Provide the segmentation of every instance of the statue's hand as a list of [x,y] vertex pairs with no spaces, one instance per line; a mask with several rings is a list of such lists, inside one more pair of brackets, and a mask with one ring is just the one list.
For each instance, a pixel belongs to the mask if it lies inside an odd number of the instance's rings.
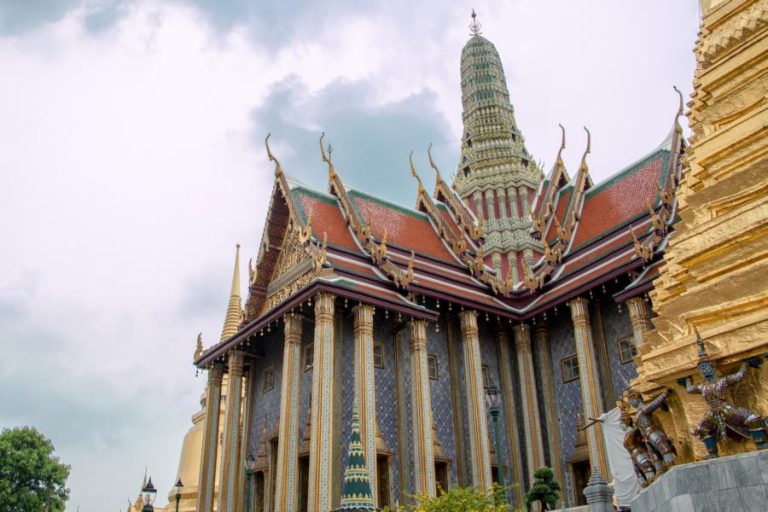
[[762,364],[763,360],[759,357],[751,357],[745,360],[745,362],[750,366],[754,368],[759,368]]

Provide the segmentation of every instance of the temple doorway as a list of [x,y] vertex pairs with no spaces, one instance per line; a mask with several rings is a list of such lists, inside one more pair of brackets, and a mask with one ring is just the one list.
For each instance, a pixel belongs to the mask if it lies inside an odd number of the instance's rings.
[[308,493],[309,471],[309,456],[302,456],[298,458],[299,484],[299,511],[304,512],[308,512]]
[[575,504],[576,506],[587,505],[587,502],[583,492],[589,481],[591,467],[588,459],[571,463],[571,470],[574,492]]
[[443,491],[447,490],[449,485],[448,480],[448,463],[444,461],[435,461],[435,479],[437,488],[435,492],[439,495]]
[[378,506],[381,508],[390,505],[390,456],[380,454],[377,456],[376,467]]
[[254,508],[255,512],[265,512],[264,507],[265,476],[264,471],[257,471],[254,475]]

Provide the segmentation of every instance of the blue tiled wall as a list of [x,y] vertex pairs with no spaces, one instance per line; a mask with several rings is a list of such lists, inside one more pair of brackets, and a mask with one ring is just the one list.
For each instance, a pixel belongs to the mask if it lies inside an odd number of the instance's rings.
[[[258,337],[251,343],[262,344],[264,349],[265,357],[256,359],[254,363],[256,367],[256,383],[251,425],[251,453],[257,455],[263,437],[262,432],[266,417],[268,440],[277,433],[279,422],[283,345],[283,338],[282,323],[277,326],[273,326],[268,334],[265,330],[265,337]],[[263,370],[270,366],[274,366],[274,388],[270,391],[263,393],[263,381],[264,375]]]

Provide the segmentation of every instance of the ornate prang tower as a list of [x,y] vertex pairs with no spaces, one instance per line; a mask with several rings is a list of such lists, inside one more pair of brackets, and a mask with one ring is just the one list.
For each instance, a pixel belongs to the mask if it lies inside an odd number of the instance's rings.
[[477,217],[483,220],[485,235],[484,253],[486,264],[500,272],[502,277],[512,276],[515,282],[523,279],[524,262],[531,267],[535,257],[543,251],[542,243],[530,237],[530,205],[543,175],[526,148],[523,137],[516,124],[502,65],[496,47],[482,35],[473,10],[470,28],[472,36],[463,49],[461,57],[461,79],[464,129],[459,167],[452,186]]

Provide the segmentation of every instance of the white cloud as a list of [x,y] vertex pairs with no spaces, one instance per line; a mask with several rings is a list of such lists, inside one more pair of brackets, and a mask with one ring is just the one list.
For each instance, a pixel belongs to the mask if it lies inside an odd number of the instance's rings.
[[[173,482],[181,440],[202,385],[189,363],[197,332],[204,331],[207,344],[217,341],[225,307],[235,241],[243,242],[244,256],[255,254],[273,177],[261,145],[268,121],[263,116],[272,87],[293,75],[304,90],[302,108],[289,108],[294,124],[316,130],[317,102],[332,97],[325,89],[336,81],[360,83],[373,110],[430,90],[438,108],[433,123],[445,122],[457,141],[461,131],[459,53],[467,37],[467,6],[446,7],[441,3],[384,2],[365,11],[306,20],[281,44],[263,45],[243,23],[225,32],[212,29],[205,12],[181,3],[144,0],[120,3],[118,20],[106,30],[88,31],[83,23],[98,1],[69,12],[63,19],[23,34],[0,36],[0,208],[0,319],[0,340],[7,356],[0,362],[0,385],[12,385],[25,402],[0,400],[0,424],[33,423],[45,427],[65,461],[73,464],[71,510],[114,510],[124,505],[124,494],[134,495],[144,464],[148,464],[163,495]],[[695,6],[655,1],[633,10],[598,2],[492,2],[476,5],[486,36],[495,42],[504,63],[517,118],[534,156],[551,162],[559,140],[558,121],[569,129],[568,164],[574,168],[583,148],[582,124],[593,128],[592,170],[599,180],[648,151],[667,133],[676,104],[672,83],[689,90],[693,66],[691,50],[696,30]],[[278,146],[283,155],[317,151],[316,147]],[[442,169],[449,173],[458,153],[458,141],[453,153],[443,154]],[[425,147],[429,140],[413,140],[413,148]],[[365,176],[349,176],[351,182],[365,182]]]

